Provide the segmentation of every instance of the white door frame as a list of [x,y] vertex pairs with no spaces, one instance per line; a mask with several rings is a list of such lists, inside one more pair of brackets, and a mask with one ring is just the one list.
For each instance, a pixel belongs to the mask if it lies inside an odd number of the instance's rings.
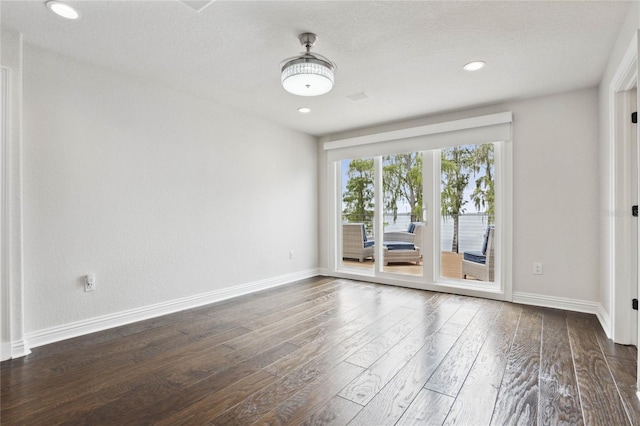
[[608,209],[608,226],[610,230],[608,245],[610,249],[608,253],[611,309],[611,318],[610,337],[618,344],[637,344],[638,337],[631,325],[633,314],[630,301],[638,295],[633,293],[636,286],[631,284],[632,268],[637,268],[637,261],[631,253],[633,239],[637,239],[638,235],[631,235],[631,208],[631,171],[636,159],[631,157],[631,121],[630,92],[638,83],[638,48],[636,35],[632,41],[609,87],[610,121],[609,169],[612,173],[610,190],[611,194]]
[[8,216],[8,158],[8,71],[4,68],[0,68],[0,148],[1,152],[0,171],[0,278],[1,285],[0,290],[0,360],[5,360],[11,358],[11,348],[10,311],[9,273],[8,256],[9,248],[8,229],[9,225]]

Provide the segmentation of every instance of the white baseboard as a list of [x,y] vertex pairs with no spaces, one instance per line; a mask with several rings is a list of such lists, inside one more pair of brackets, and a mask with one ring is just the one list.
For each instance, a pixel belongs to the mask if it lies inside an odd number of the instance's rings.
[[17,341],[14,341],[10,343],[11,358],[17,358],[25,356],[31,353],[30,349],[26,341],[27,340],[21,340]]
[[[91,333],[148,319],[221,301],[227,299],[279,286],[319,275],[319,269],[308,270],[280,276],[205,293],[115,313],[27,333],[26,340],[31,348],[36,347]],[[25,356],[28,352],[21,355],[14,355],[12,357]]]
[[559,309],[577,312],[587,313],[596,315],[607,336],[610,338],[610,317],[600,302],[581,300],[534,294],[529,293],[513,292],[513,302],[523,304]]
[[598,310],[599,302],[589,301],[551,296],[518,292],[513,292],[513,302],[516,303],[566,310],[594,314],[598,315]]
[[612,334],[613,336],[612,329],[611,318],[609,314],[601,303],[598,303],[598,310],[596,314],[599,321],[604,331],[607,336],[607,338],[612,339]]
[[0,345],[0,361],[3,361],[11,358],[11,344],[8,342],[2,342]]

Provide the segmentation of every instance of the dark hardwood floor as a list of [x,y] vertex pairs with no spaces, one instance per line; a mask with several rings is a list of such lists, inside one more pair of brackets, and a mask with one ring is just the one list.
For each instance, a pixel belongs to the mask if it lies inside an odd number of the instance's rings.
[[635,394],[636,348],[615,345],[606,338],[595,316],[481,299],[320,277],[274,289],[37,348],[29,356],[1,363],[1,425],[249,425],[253,424],[368,425],[460,424],[467,425],[611,425],[640,424],[640,404]]

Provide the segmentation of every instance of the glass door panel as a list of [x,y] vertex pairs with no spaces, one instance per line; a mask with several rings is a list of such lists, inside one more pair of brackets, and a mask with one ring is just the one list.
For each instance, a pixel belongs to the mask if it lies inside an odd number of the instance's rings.
[[422,223],[423,195],[423,157],[421,152],[412,152],[391,155],[382,157],[383,220],[382,255],[382,272],[410,275],[423,276],[423,245],[424,223]]
[[485,144],[460,146],[440,149],[440,169],[441,177],[440,200],[440,278],[490,283],[494,283],[495,259],[494,247],[495,219],[495,182],[494,145],[490,143]]
[[342,160],[340,164],[341,194],[341,249],[340,264],[343,268],[354,269],[371,275],[374,271],[375,245],[374,230],[374,212],[375,208],[374,185],[374,158],[360,158],[358,159]]

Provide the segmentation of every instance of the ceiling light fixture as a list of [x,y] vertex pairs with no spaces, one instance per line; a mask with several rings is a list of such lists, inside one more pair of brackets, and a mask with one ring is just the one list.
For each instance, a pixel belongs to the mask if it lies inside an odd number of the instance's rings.
[[281,64],[281,82],[284,89],[293,94],[301,96],[316,96],[324,94],[328,92],[332,89],[334,82],[334,72],[337,66],[324,56],[310,53],[311,49],[317,40],[317,36],[312,33],[303,33],[298,37],[301,44],[306,48],[306,52],[300,56],[285,59]]
[[300,107],[299,109],[298,107],[298,112],[303,113],[303,114],[310,113],[311,111],[311,109],[307,107]]
[[80,18],[80,13],[76,9],[71,6],[66,4],[59,1],[52,0],[47,2],[46,5],[52,12],[66,19],[75,20]]
[[483,61],[472,61],[474,62],[470,62],[463,66],[464,71],[476,71],[481,69],[487,64]]

